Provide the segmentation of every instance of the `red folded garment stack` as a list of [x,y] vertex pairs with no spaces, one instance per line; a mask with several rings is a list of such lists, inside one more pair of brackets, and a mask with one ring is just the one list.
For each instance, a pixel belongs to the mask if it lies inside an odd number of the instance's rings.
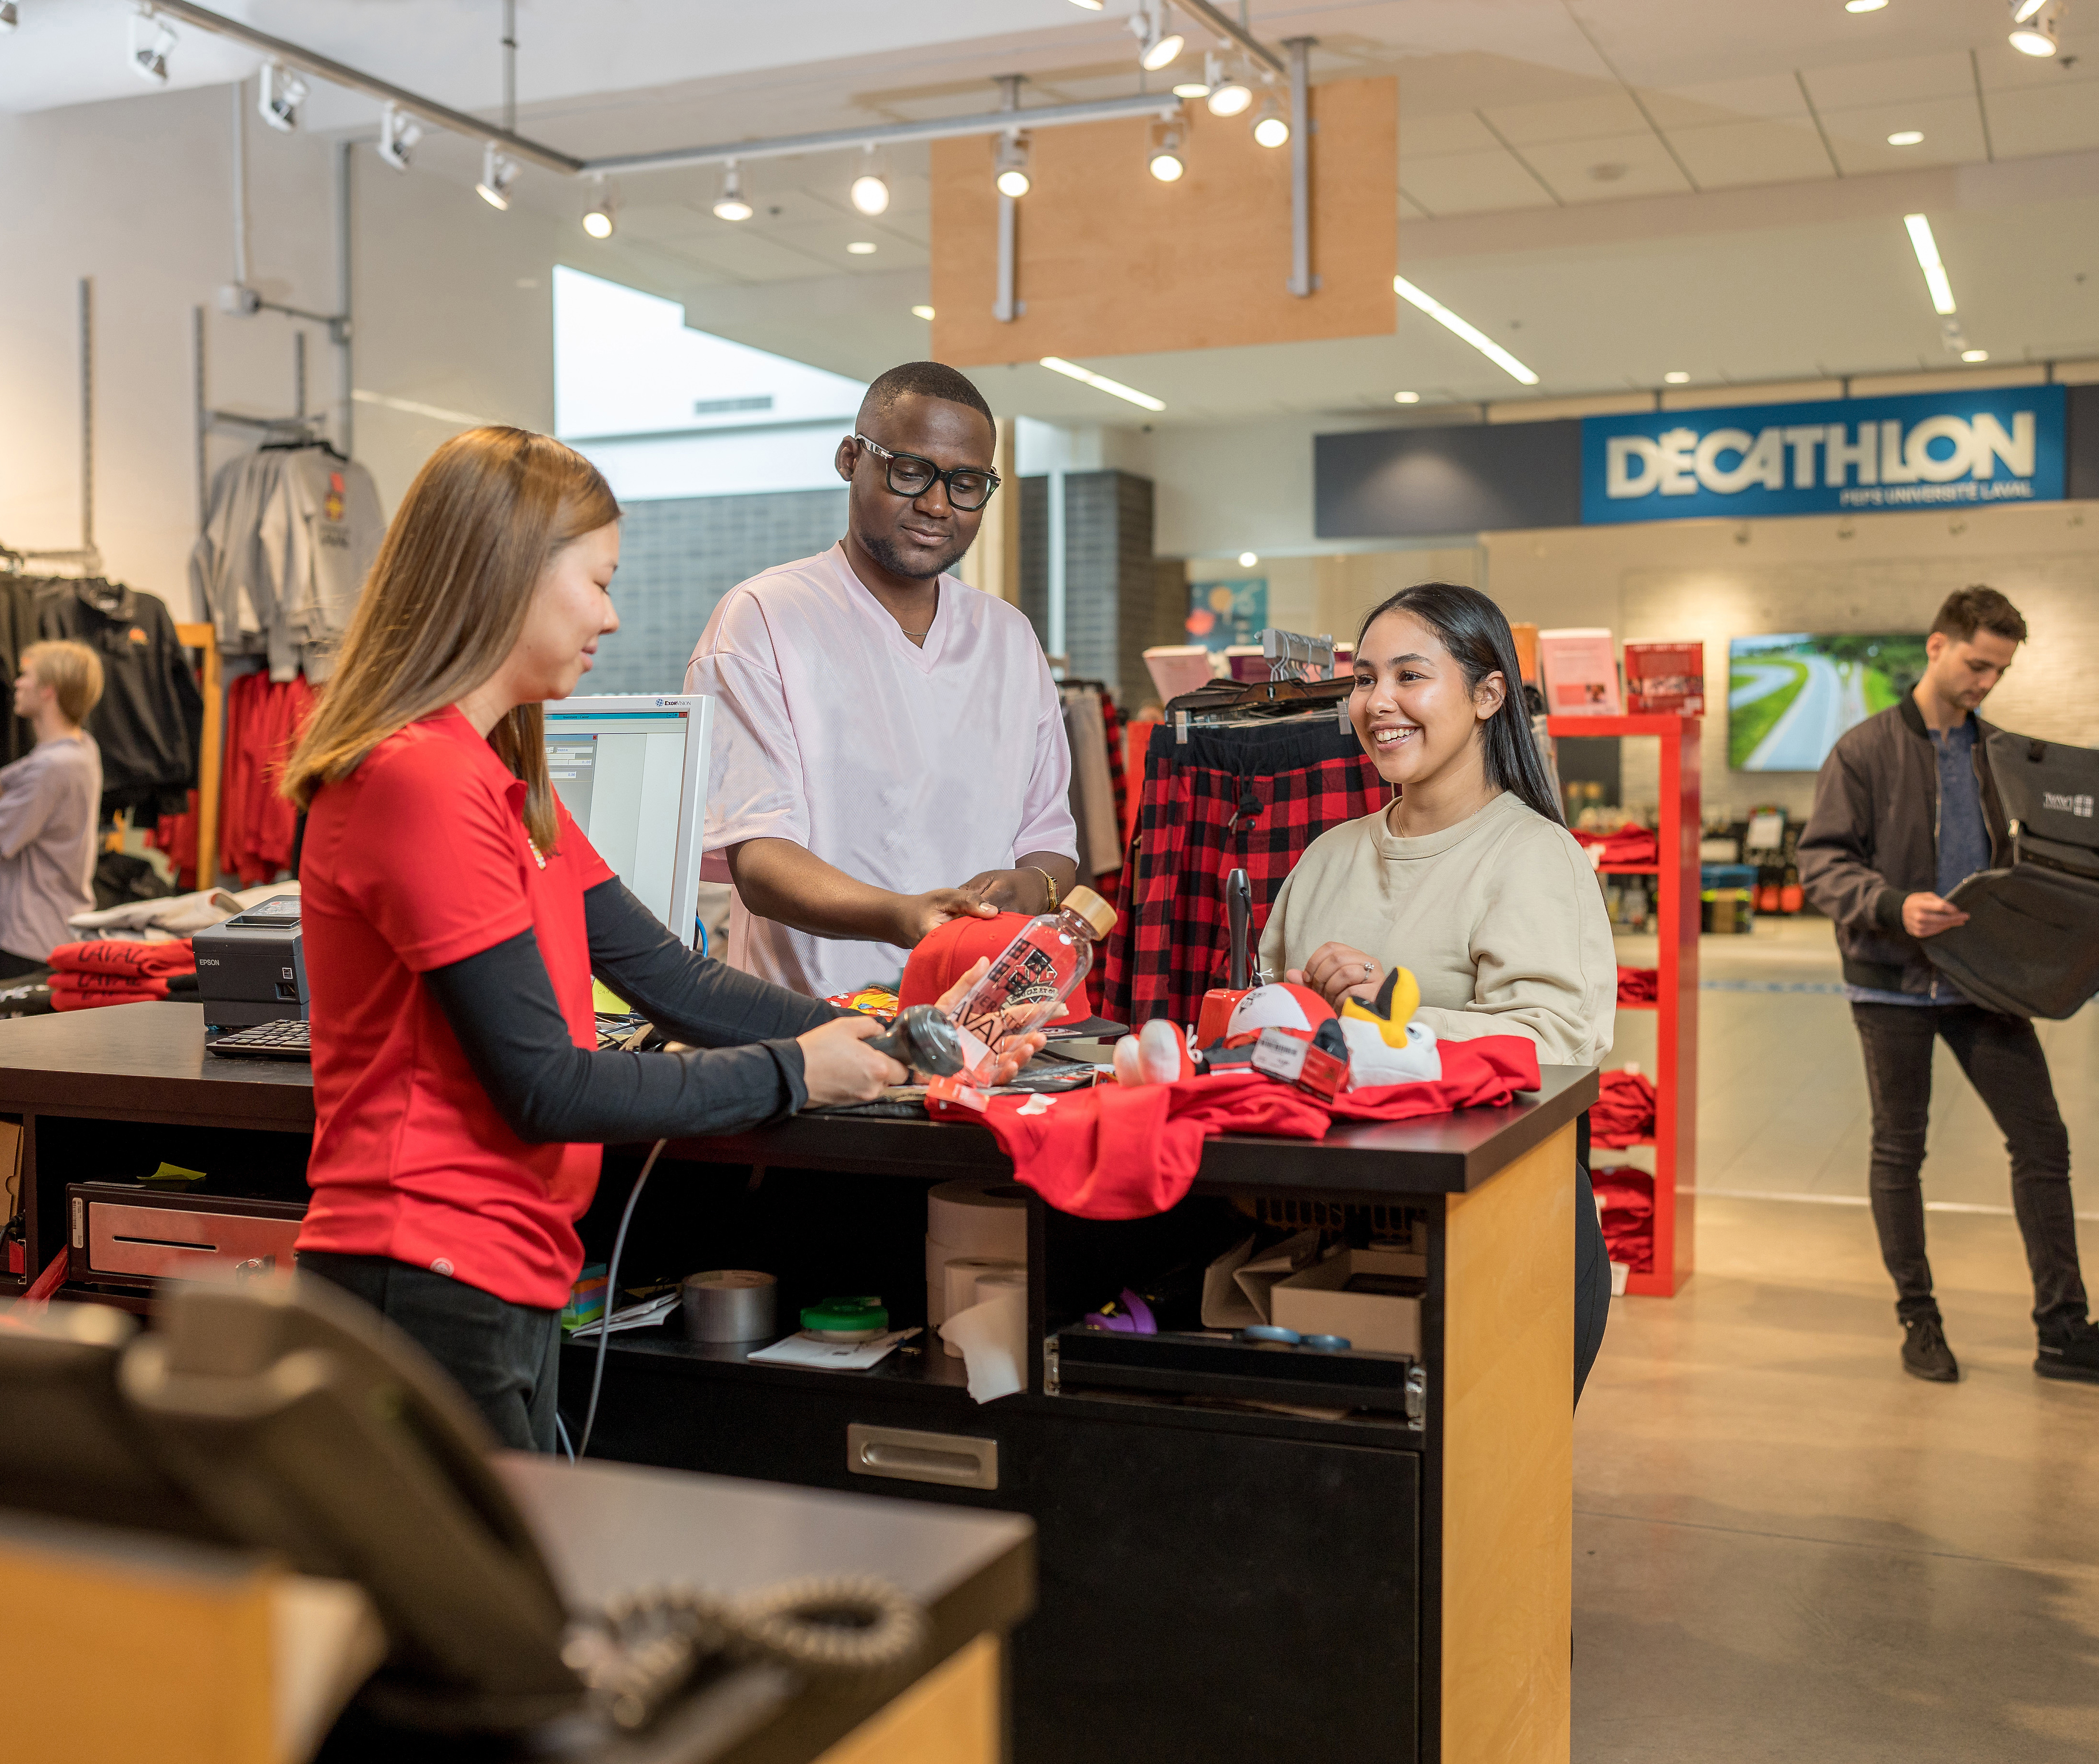
[[1601,1208],[1601,1225],[1610,1260],[1642,1274],[1653,1270],[1653,1177],[1633,1167],[1617,1167],[1595,1171],[1591,1181]]
[[1603,865],[1651,864],[1658,861],[1658,838],[1654,830],[1631,825],[1607,834],[1574,829],[1573,836],[1590,853],[1593,860]]
[[1594,1146],[1619,1149],[1652,1140],[1656,1121],[1656,1091],[1652,1082],[1641,1074],[1628,1071],[1613,1071],[1600,1075],[1601,1097],[1591,1111],[1591,1138]]
[[152,944],[127,939],[103,939],[59,946],[50,953],[52,1010],[64,1011],[167,998],[170,977],[195,972],[193,947],[187,939]]
[[1658,970],[1632,967],[1620,964],[1617,968],[1617,1002],[1622,1005],[1646,1005],[1657,1003],[1658,997]]

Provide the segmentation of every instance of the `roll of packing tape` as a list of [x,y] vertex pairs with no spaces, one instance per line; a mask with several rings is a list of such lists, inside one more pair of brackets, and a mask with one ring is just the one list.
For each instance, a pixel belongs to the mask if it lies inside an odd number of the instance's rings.
[[927,1239],[946,1247],[952,1256],[998,1257],[1024,1261],[1027,1253],[1027,1190],[1017,1184],[962,1179],[940,1184],[929,1192]]
[[777,1335],[777,1283],[773,1275],[755,1270],[733,1269],[702,1272],[689,1276],[681,1282],[681,1309],[689,1339],[707,1343],[733,1343],[772,1339]]

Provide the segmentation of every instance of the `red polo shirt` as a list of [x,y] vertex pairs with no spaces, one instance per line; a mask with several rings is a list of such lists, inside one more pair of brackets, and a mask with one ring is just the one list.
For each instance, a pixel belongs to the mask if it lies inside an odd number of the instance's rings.
[[526,1144],[499,1117],[421,976],[532,930],[576,1045],[595,1046],[592,979],[583,894],[613,875],[562,807],[555,851],[536,852],[521,820],[526,789],[456,709],[448,709],[389,737],[345,779],[319,790],[310,810],[301,860],[303,934],[311,1004],[316,1127],[308,1175],[314,1194],[297,1246],[301,1250],[382,1256],[448,1275],[515,1304],[552,1309],[565,1304],[583,1258],[575,1225],[593,1197],[602,1155],[598,1145]]

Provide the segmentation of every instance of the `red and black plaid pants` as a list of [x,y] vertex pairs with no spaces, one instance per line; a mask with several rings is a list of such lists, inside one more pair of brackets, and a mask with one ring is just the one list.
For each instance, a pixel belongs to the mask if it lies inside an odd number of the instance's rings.
[[1229,933],[1223,890],[1230,870],[1245,869],[1252,891],[1250,945],[1255,950],[1281,885],[1310,842],[1332,827],[1381,809],[1391,795],[1354,735],[1327,712],[1266,725],[1238,728],[1191,727],[1183,744],[1169,722],[1154,730],[1148,747],[1137,838],[1125,872],[1122,911],[1107,940],[1102,1014],[1133,1025],[1160,1016],[1184,1025],[1196,1020],[1204,992],[1228,983]]

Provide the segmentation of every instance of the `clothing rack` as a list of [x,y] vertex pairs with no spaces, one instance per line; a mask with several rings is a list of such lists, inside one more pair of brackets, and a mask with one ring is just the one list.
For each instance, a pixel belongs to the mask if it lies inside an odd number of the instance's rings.
[[1264,656],[1269,663],[1270,680],[1329,680],[1335,675],[1336,646],[1330,633],[1311,637],[1276,627],[1265,627],[1259,634]]
[[194,438],[200,528],[209,516],[209,476],[206,456],[207,438],[211,433],[227,430],[243,431],[258,435],[260,446],[328,445],[326,416],[307,411],[306,336],[302,330],[293,330],[293,411],[291,415],[265,416],[219,409],[210,406],[207,395],[205,312],[201,306],[192,309]]

